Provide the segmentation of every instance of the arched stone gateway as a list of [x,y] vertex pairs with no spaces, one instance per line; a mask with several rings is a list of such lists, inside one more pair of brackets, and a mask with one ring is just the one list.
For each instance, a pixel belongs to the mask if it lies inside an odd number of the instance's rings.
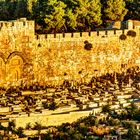
[[10,54],[7,59],[7,63],[15,56],[19,56],[23,61],[25,64],[27,62],[26,58],[22,52],[15,51],[11,53]]
[[8,79],[6,80],[11,81],[17,81],[21,78],[23,66],[23,60],[20,56],[16,55],[12,57],[11,57],[6,66],[7,66],[7,77]]
[[23,69],[24,65],[26,62],[26,60],[22,53],[18,52],[14,52],[10,54],[7,59],[6,68],[7,77],[6,81],[11,81],[9,82],[17,81],[23,78],[22,76],[23,74]]

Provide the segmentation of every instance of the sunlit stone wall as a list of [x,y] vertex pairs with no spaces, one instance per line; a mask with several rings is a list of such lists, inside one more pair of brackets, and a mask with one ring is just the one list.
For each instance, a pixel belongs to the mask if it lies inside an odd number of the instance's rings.
[[[65,79],[81,81],[82,82],[89,80],[93,75],[101,75],[105,73],[114,71],[119,72],[125,69],[136,65],[140,66],[140,28],[137,26],[131,26],[124,30],[107,30],[94,32],[72,33],[58,34],[36,35],[34,29],[34,21],[29,21],[24,18],[18,20],[5,22],[6,21],[0,21],[0,82],[2,85],[6,83],[11,84],[19,83],[21,81],[29,82],[29,83],[37,81],[41,84],[49,83],[50,84],[58,84],[62,83]],[[132,31],[136,34],[132,36],[128,33]],[[125,64],[123,68],[122,70],[122,64]],[[126,37],[121,38],[122,35]]]

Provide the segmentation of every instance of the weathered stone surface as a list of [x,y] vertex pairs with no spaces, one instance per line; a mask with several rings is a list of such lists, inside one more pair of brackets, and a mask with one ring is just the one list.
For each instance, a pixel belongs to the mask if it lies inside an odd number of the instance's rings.
[[[65,79],[70,79],[78,80],[82,78],[88,78],[89,75],[100,75],[107,72],[121,71],[121,64],[126,64],[126,68],[136,65],[140,66],[140,33],[139,26],[132,30],[136,33],[136,37],[127,36],[129,29],[121,30],[112,30],[102,31],[87,33],[75,33],[57,34],[54,36],[53,34],[43,35],[36,35],[34,31],[34,21],[29,21],[23,18],[15,21],[4,22],[6,21],[0,21],[0,83],[3,84],[9,82],[13,83],[21,81],[31,82],[36,81],[43,83],[47,82],[51,84],[60,83]],[[85,45],[85,41],[93,45],[92,46],[91,50],[86,50],[84,46]],[[126,39],[121,41],[119,37],[123,34],[126,35]]]

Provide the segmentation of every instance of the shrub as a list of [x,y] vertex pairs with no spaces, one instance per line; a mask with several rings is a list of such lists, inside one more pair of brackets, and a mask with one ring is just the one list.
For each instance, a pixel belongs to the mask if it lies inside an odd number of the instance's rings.
[[127,36],[126,38],[126,35],[122,34],[123,35],[120,35],[119,39],[122,40],[126,40]]
[[84,43],[85,44],[84,48],[87,50],[91,50],[92,48],[92,44],[90,43],[86,40]]
[[127,32],[127,36],[136,37],[136,32],[132,30],[130,30]]

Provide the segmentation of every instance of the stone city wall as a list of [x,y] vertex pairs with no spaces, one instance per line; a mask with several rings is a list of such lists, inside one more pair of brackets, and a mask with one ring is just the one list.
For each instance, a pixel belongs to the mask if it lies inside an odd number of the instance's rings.
[[[117,72],[121,71],[121,64],[126,64],[126,68],[130,67],[134,65],[139,65],[140,53],[139,46],[140,48],[139,35],[139,30],[133,30],[138,34],[135,38],[126,36],[128,38],[124,41],[120,40],[120,35],[124,34],[126,35],[129,30],[113,30],[107,31],[91,32],[89,37],[89,33],[85,33],[61,34],[56,34],[55,38],[50,36],[46,38],[45,34],[37,36],[37,40],[36,43],[40,45],[37,50],[38,54],[42,54],[39,57],[43,63],[44,67],[44,71],[46,71],[46,75],[51,75],[45,78],[48,80],[55,76],[60,80],[63,79],[71,79],[82,80],[87,79],[94,75],[100,75],[109,72],[117,71]],[[37,74],[37,79],[43,78],[44,74],[43,70],[38,64],[38,69],[36,69],[39,74]],[[85,41],[92,45],[91,50],[85,50]]]
[[56,126],[61,125],[61,124],[66,122],[67,119],[67,122],[71,123],[75,121],[76,121],[82,117],[88,116],[91,112],[92,114],[92,111],[80,111],[76,112],[72,112],[65,114],[48,115],[44,114],[34,114],[34,113],[29,116],[30,117],[24,116],[12,118],[10,118],[11,121],[14,120],[16,125],[16,128],[21,127],[25,128],[29,122],[32,125],[30,126],[34,126],[36,122],[42,125],[43,126]]
[[[1,21],[0,24],[0,79],[1,86],[6,83],[10,84],[17,83],[22,80],[30,83],[34,81],[38,81],[41,85],[47,82],[49,84],[58,84],[62,83],[65,79],[81,81],[82,82],[89,80],[93,75],[100,75],[105,73],[114,71],[119,72],[122,70],[121,64],[125,64],[125,68],[127,68],[136,65],[140,66],[140,29],[136,26],[137,27],[131,25],[128,29],[120,30],[109,30],[88,32],[76,33],[47,34],[39,35],[35,34],[34,21],[29,21],[24,18],[14,21]],[[130,30],[136,33],[133,37],[127,34]],[[126,36],[125,40],[119,39],[122,34]]]

